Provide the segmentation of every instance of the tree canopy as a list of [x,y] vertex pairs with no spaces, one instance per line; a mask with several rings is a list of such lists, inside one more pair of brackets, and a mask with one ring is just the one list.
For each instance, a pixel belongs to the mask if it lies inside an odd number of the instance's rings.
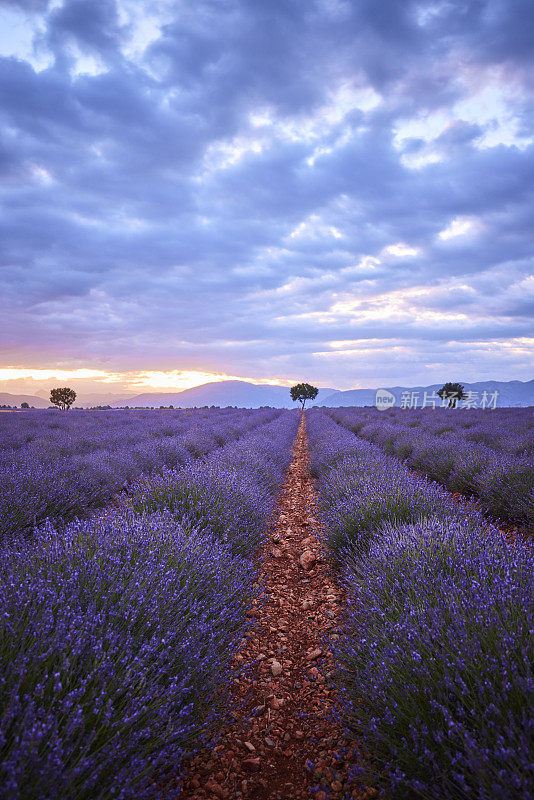
[[63,387],[61,388],[56,388],[51,390],[50,395],[50,402],[63,410],[68,410],[74,402],[76,398],[76,392],[68,387]]
[[301,402],[302,406],[303,410],[307,399],[313,400],[318,394],[318,389],[307,383],[300,383],[290,388],[291,400]]
[[456,407],[458,401],[467,399],[464,389],[464,386],[457,382],[446,382],[443,386],[437,393],[442,400],[448,399],[448,407],[452,408]]

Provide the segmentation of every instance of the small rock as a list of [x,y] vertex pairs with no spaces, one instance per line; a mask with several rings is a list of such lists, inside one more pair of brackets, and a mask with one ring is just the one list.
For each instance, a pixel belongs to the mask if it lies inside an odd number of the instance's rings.
[[265,736],[265,743],[268,747],[273,748],[275,747],[275,743],[269,736]]
[[273,675],[275,677],[281,674],[282,670],[282,666],[277,660],[273,659],[271,666],[271,671]]
[[244,745],[250,752],[255,752],[256,748],[255,747],[251,742],[245,740]]
[[307,571],[311,569],[315,563],[316,557],[313,552],[309,550],[305,550],[301,555],[299,560],[301,565],[303,569]]
[[218,797],[223,798],[224,794],[222,787],[214,780],[210,780],[205,784],[205,788]]
[[319,647],[311,652],[307,655],[307,660],[313,660],[317,658],[322,654],[322,651]]
[[251,772],[255,772],[260,771],[261,767],[261,762],[259,757],[253,758],[246,759],[242,762],[242,766],[247,770]]

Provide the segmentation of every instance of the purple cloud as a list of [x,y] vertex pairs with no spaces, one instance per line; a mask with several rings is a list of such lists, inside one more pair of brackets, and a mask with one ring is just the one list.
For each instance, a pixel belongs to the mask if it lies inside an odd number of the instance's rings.
[[[440,368],[428,354],[437,347],[454,355],[468,380],[479,377],[480,341],[494,348],[496,378],[529,378],[524,341],[529,337],[532,306],[534,135],[530,78],[534,13],[529,2],[510,4],[503,1],[431,3],[318,0],[305,8],[298,2],[153,3],[75,0],[58,3],[11,1],[7,7],[21,37],[18,53],[0,39],[0,279],[4,364],[36,367],[58,363],[115,370],[184,368],[252,377],[302,375],[330,385],[346,385],[357,372],[378,385],[395,369],[421,383],[441,379]],[[344,346],[331,343],[361,340],[350,364]]]

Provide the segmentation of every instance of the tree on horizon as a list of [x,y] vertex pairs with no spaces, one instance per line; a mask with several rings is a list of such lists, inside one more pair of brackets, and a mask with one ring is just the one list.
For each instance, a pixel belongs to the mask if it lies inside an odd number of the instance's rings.
[[307,399],[313,400],[318,395],[318,389],[307,383],[300,383],[290,388],[291,399],[296,402],[301,402],[302,406],[302,410],[304,410],[305,403]]
[[443,400],[448,398],[448,408],[455,408],[459,400],[463,400],[467,399],[467,395],[465,393],[463,385],[457,382],[446,382],[436,394]]
[[69,410],[71,405],[73,404],[76,398],[76,392],[68,387],[63,387],[52,389],[50,393],[50,401],[53,405],[57,406],[63,410]]

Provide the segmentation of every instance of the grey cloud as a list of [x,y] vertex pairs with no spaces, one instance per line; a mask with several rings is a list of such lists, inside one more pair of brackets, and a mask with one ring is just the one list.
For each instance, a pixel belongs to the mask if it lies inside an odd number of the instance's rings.
[[96,52],[105,57],[115,59],[121,34],[116,0],[67,0],[62,5],[51,13],[47,20],[47,41],[54,52],[61,51],[69,40],[74,40],[83,50]]
[[[120,21],[114,0],[75,0],[45,15],[45,4],[25,3],[26,9],[41,13],[56,63],[38,73],[22,59],[0,59],[0,173],[2,285],[7,338],[15,355],[38,342],[41,349],[99,363],[112,357],[120,364],[176,368],[178,360],[239,373],[239,365],[288,374],[306,366],[334,383],[338,363],[312,356],[328,349],[327,341],[359,338],[398,339],[420,355],[456,336],[467,359],[470,342],[528,335],[528,302],[512,296],[495,305],[482,277],[513,263],[519,276],[532,271],[533,147],[476,147],[483,126],[456,120],[432,143],[444,160],[417,170],[406,168],[392,140],[398,120],[450,105],[460,96],[452,65],[468,51],[472,66],[506,65],[512,79],[530,59],[516,15],[500,0],[448,4],[422,22],[415,2],[352,2],[338,18],[317,3],[304,11],[298,2],[183,2],[141,59],[129,60],[122,55],[131,27]],[[343,317],[322,322],[295,314],[326,313],[338,297],[349,293],[367,303],[376,295],[422,285],[437,287],[449,277],[461,278],[473,291],[439,289],[420,309],[467,310],[472,318],[466,325],[395,324],[387,319],[357,324]],[[368,114],[356,109],[325,126],[324,135],[291,137],[250,126],[250,113],[270,106],[277,121],[317,115],[341,82],[371,83],[386,99]],[[236,138],[264,137],[264,150],[246,152],[234,163],[205,173],[205,159],[210,147]],[[437,234],[461,214],[482,220],[479,235],[442,242]],[[74,74],[73,41],[85,53],[98,55],[106,68],[99,75]],[[390,257],[382,250],[400,241],[421,249],[417,257]],[[290,237],[291,231],[314,216],[324,228],[312,235]],[[421,139],[404,140],[403,152],[415,154],[425,147]],[[299,277],[295,292],[277,294],[275,289]],[[384,353],[375,365],[386,370],[388,361],[407,357]],[[524,130],[529,130],[531,104],[521,111]],[[367,256],[381,259],[382,263],[355,268]],[[499,279],[486,278],[493,294]],[[309,162],[317,146],[326,149]],[[342,238],[327,232],[333,225]]]
[[28,12],[45,12],[50,4],[50,0],[4,0],[4,2],[7,6]]

